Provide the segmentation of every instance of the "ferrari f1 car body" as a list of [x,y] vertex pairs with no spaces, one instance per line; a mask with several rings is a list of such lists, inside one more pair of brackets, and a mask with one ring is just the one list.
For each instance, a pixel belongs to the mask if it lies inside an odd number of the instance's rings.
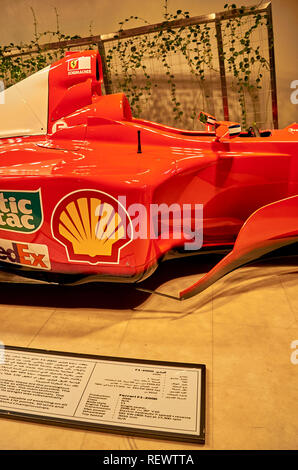
[[298,125],[294,123],[284,129],[242,132],[238,123],[222,122],[203,112],[199,117],[206,125],[202,132],[177,129],[133,117],[125,94],[101,95],[102,76],[100,56],[94,51],[67,53],[65,58],[1,93],[0,106],[0,269],[17,269],[24,275],[44,280],[71,283],[82,279],[103,281],[140,282],[171,252],[187,253],[224,248],[229,250],[228,255],[193,286],[179,294],[181,299],[194,295],[231,270],[271,250],[298,241],[298,166],[297,141]]

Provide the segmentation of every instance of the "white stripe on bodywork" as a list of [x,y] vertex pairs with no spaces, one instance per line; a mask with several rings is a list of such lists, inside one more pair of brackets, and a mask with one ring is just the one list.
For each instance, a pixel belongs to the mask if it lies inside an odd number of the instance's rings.
[[229,126],[229,133],[230,135],[239,134],[241,131],[241,126],[237,125],[238,126]]

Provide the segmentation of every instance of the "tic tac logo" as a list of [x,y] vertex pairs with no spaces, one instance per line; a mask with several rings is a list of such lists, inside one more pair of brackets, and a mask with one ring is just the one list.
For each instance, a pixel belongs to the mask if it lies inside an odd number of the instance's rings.
[[91,57],[81,57],[76,59],[72,59],[68,61],[68,75],[72,75],[84,73],[91,73]]
[[9,191],[0,189],[0,230],[12,231],[22,233],[32,233],[39,229],[43,222],[43,218],[40,189],[36,191]]
[[3,239],[0,239],[0,261],[8,263],[15,264],[32,268],[49,270],[51,267],[49,256],[48,249],[46,245],[33,244],[29,243],[25,243]]
[[96,190],[78,190],[67,195],[58,203],[54,210],[52,218],[52,231],[53,237],[65,247],[69,261],[80,262],[86,262],[90,264],[108,263],[109,264],[118,264],[120,259],[120,251],[133,240],[133,230],[132,223],[127,211],[119,201],[109,194]]

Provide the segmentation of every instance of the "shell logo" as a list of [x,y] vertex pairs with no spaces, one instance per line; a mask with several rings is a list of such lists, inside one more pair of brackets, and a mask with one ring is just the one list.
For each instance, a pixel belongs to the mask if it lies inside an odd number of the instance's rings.
[[133,232],[132,223],[128,213],[122,204],[112,196],[102,191],[85,189],[72,192],[59,201],[53,212],[51,223],[53,237],[65,247],[69,261],[93,264],[119,264],[121,250],[133,240]]

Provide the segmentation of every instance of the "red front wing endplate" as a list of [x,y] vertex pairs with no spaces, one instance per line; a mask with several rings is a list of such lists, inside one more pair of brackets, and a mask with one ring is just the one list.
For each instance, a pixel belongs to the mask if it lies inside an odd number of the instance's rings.
[[233,250],[218,263],[196,283],[180,292],[179,295],[180,300],[187,299],[201,292],[219,279],[235,269],[254,260],[271,251],[298,241],[298,196],[293,196],[275,202],[262,207],[253,213],[246,221],[242,227],[235,242]]

